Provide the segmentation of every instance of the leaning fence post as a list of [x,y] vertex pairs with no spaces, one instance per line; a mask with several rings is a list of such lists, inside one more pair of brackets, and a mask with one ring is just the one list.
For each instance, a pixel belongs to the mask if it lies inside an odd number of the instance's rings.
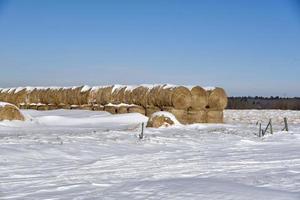
[[284,117],[284,123],[285,125],[284,130],[287,131],[288,131],[288,126],[287,119],[288,118]]
[[273,134],[272,121],[272,120],[271,118],[269,122],[270,124],[270,133]]

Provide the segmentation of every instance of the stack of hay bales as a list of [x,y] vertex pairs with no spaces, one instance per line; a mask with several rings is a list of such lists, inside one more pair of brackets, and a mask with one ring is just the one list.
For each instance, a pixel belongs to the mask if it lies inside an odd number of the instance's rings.
[[0,102],[0,121],[7,120],[11,121],[12,120],[19,120],[24,121],[25,119],[25,118],[20,111],[16,106],[9,103],[4,102]]
[[93,87],[86,86],[72,87],[45,87],[9,88],[0,90],[0,101],[6,101],[15,104],[19,107],[26,108],[43,110],[58,109],[75,109],[98,110],[103,110],[115,114],[128,113],[137,112],[149,116],[158,111],[167,111],[173,114],[182,124],[201,123],[223,123],[223,111],[227,104],[227,96],[225,92],[222,88],[203,88],[199,86],[188,87],[184,86],[166,85],[140,85],[136,86],[120,85],[113,85]]

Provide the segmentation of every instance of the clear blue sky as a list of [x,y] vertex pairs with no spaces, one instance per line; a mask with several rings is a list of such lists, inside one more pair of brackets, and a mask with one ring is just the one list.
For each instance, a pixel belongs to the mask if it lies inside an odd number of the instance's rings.
[[159,0],[109,0],[103,1],[81,0],[0,0],[0,87],[23,86],[29,85],[34,86],[60,85],[64,86],[85,84],[94,85],[112,84],[116,83],[125,84],[155,83],[198,84],[204,86],[222,86],[228,91],[229,95],[261,95],[266,96],[275,95],[300,96],[300,2],[295,0]]

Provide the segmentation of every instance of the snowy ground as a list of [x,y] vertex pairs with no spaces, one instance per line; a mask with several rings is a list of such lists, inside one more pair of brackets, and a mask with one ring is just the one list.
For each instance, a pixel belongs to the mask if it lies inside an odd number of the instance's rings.
[[[286,111],[226,110],[225,115],[226,124],[194,125],[145,130],[145,137],[142,141],[137,138],[141,128],[139,124],[148,119],[144,116],[137,114],[111,115],[104,112],[78,111],[29,111],[22,111],[32,118],[26,122],[0,122],[0,199],[124,199],[252,199],[300,199],[300,111]],[[270,116],[273,120],[275,133],[267,136],[262,139],[254,135],[259,130],[255,123],[260,119],[265,125]],[[284,115],[289,119],[290,133],[281,132]]]

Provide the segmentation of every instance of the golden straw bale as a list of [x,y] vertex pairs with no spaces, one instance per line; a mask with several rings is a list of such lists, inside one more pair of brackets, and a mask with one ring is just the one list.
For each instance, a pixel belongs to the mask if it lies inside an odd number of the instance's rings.
[[206,123],[207,121],[207,112],[204,110],[188,110],[187,114],[188,118],[188,122],[189,124],[198,123]]
[[166,111],[172,113],[181,124],[189,124],[188,113],[188,111],[186,110],[181,109],[177,109],[173,107],[163,107],[163,109],[161,110]]
[[29,91],[29,96],[28,94],[29,98],[29,102],[30,104],[35,103],[39,103],[39,92],[37,88],[32,89],[34,90]]
[[105,105],[104,107],[104,111],[108,112],[112,114],[116,114],[117,112],[117,107],[108,105]]
[[139,86],[139,87],[133,89],[132,92],[132,96],[131,94],[132,99],[132,103],[138,105],[145,107],[147,106],[147,102],[148,98],[149,88],[143,86]]
[[155,116],[151,116],[148,121],[146,127],[150,127],[157,128],[164,126],[166,127],[170,126],[174,124],[174,120],[173,122],[169,117],[162,115],[153,115]]
[[[116,104],[124,103],[125,101],[124,97],[125,93],[126,87],[117,87],[119,88],[115,88],[113,92],[112,90],[111,103]],[[118,86],[113,86],[116,87]]]
[[10,104],[7,104],[2,102],[0,105],[0,121],[7,120],[19,120],[24,121],[25,119],[25,118],[18,108],[14,105]]
[[117,113],[120,114],[128,113],[128,106],[119,106],[117,109]]
[[156,106],[160,107],[161,106],[158,102],[159,96],[159,94],[162,89],[164,85],[159,85],[155,86],[148,91],[147,98],[147,105],[152,106]]
[[228,101],[226,91],[225,93],[224,89],[216,87],[212,90],[208,90],[207,92],[208,96],[208,103],[209,109],[211,109],[222,110],[226,108]]
[[191,96],[191,92],[185,87],[181,86],[174,88],[172,95],[172,106],[173,104],[174,108],[181,109],[188,109],[191,105],[192,98]]
[[207,112],[207,123],[221,123],[225,122],[223,120],[223,111],[210,110],[208,111]]
[[132,88],[128,87],[127,86],[124,92],[124,103],[129,104],[133,104],[132,97]]
[[49,110],[49,109],[48,105],[37,105],[37,110],[43,111],[48,110]]
[[111,103],[112,93],[113,86],[106,86],[108,87],[104,87],[99,90],[102,90],[101,95],[101,100],[100,104],[103,105],[107,105],[105,104]]
[[150,117],[153,113],[160,111],[162,110],[158,107],[154,106],[147,106],[146,109],[146,116]]
[[38,105],[34,103],[28,105],[28,109],[37,110]]
[[191,90],[192,99],[191,104],[191,108],[195,110],[201,110],[205,109],[208,104],[208,99],[206,90],[199,86],[194,86]]
[[48,105],[48,110],[54,110],[58,109],[58,106],[54,104],[48,104],[47,107]]
[[129,106],[128,109],[128,113],[139,113],[145,115],[146,113],[145,108],[141,106]]
[[57,109],[71,109],[71,105],[62,104],[58,104],[60,105],[57,105]]
[[92,106],[92,110],[97,111],[103,111],[104,110],[104,106],[97,104],[93,104]]
[[89,95],[91,90],[92,89],[87,86],[82,86],[80,92],[76,95],[78,95],[79,105],[84,105],[89,103]]
[[17,91],[16,90],[15,96],[16,94],[16,102],[15,102],[18,107],[20,107],[20,103],[21,104],[26,102],[26,88],[23,88],[21,89]]
[[157,95],[154,96],[157,96],[155,100],[156,102],[155,104],[160,107],[166,106],[170,106],[175,108],[178,109],[188,109],[191,105],[192,97],[191,93],[188,88],[182,86],[170,87],[165,86],[159,90]]
[[89,93],[88,98],[88,104],[92,104],[91,105],[98,103],[96,102],[96,98],[97,92],[98,90],[94,88],[92,88]]
[[84,105],[80,105],[80,109],[83,110],[93,110],[93,106],[89,104],[82,104]]
[[12,88],[8,91],[7,96],[6,102],[8,102],[12,104],[16,104],[16,93],[15,95],[16,88]]

